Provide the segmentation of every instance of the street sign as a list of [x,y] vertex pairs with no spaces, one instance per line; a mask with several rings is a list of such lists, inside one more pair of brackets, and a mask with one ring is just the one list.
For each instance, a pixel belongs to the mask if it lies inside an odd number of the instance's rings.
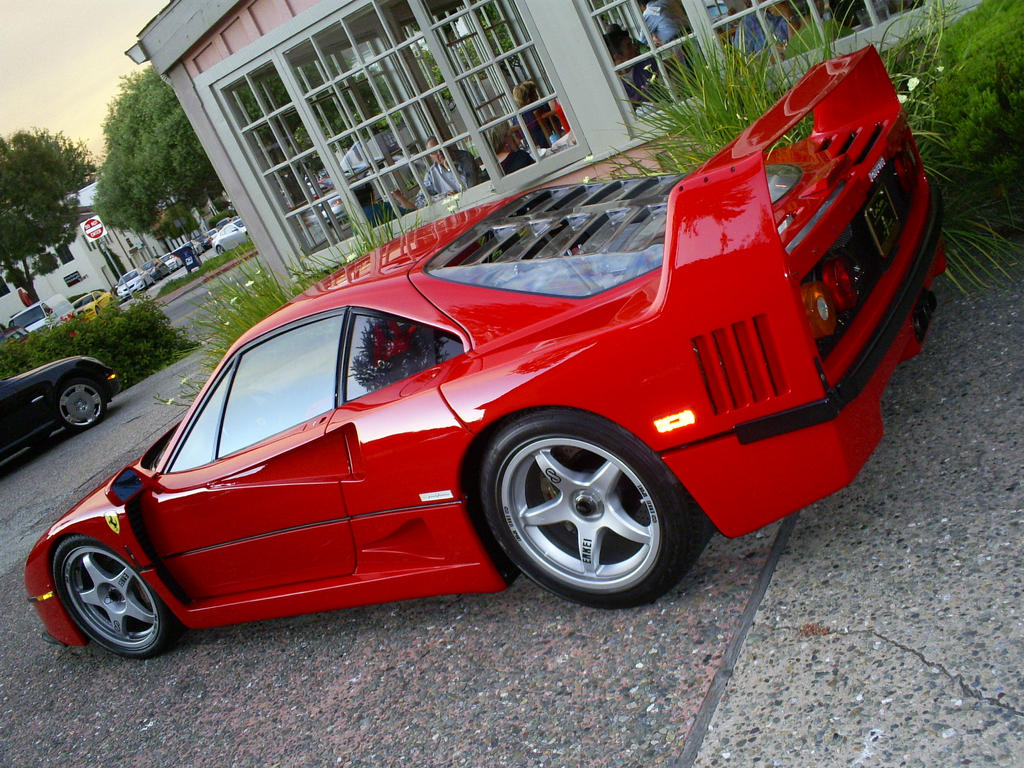
[[105,234],[105,228],[101,221],[98,217],[91,217],[80,224],[81,229],[86,237],[91,240],[97,240]]

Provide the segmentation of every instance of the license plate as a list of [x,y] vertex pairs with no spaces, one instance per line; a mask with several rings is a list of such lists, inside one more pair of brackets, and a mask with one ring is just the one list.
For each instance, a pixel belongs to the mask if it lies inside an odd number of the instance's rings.
[[872,238],[882,257],[887,257],[900,231],[900,222],[894,205],[887,187],[882,183],[872,194],[865,209],[865,218]]

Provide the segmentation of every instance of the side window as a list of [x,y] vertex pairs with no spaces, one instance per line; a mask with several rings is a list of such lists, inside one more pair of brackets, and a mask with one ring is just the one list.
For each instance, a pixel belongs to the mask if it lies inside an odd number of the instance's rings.
[[178,453],[169,469],[170,472],[184,471],[209,463],[215,458],[216,438],[225,397],[231,378],[231,373],[222,377],[201,411],[194,421]]
[[432,327],[389,316],[356,314],[351,325],[345,371],[345,400],[352,400],[409,377],[462,353],[465,349],[457,337]]
[[273,337],[241,354],[233,375],[224,376],[193,423],[169,471],[178,472],[194,468],[241,449],[333,409],[335,402],[339,348],[344,316],[338,315],[301,326]]
[[244,353],[240,359],[225,409],[218,456],[224,456],[333,409],[335,405],[338,353],[343,317],[339,315],[303,326],[275,337]]

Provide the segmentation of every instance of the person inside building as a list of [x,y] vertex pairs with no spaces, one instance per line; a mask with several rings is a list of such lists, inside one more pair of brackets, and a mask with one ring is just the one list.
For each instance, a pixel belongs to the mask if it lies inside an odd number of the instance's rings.
[[[404,190],[398,189],[392,190],[392,195],[401,208],[408,210],[425,206],[429,202],[457,194],[479,183],[482,179],[476,159],[466,150],[453,146],[443,151],[436,137],[430,137],[426,143],[431,163],[422,180],[422,188],[417,194],[415,202],[409,200]],[[449,156],[454,166],[449,165]]]
[[637,0],[642,11],[644,23],[656,45],[662,45],[678,38],[682,33],[685,23],[685,17],[678,0]]
[[[649,100],[648,90],[654,77],[653,60],[648,57],[634,63],[630,69],[620,73],[625,89],[627,98],[636,110],[638,105]],[[636,58],[640,53],[638,44],[627,31],[615,23],[603,36],[612,59],[616,67]]]
[[749,54],[760,52],[773,44],[778,46],[780,50],[785,48],[789,41],[791,34],[791,27],[789,19],[789,10],[785,3],[781,3],[775,6],[763,10],[765,23],[767,30],[762,25],[758,18],[756,13],[750,13],[743,17],[734,32],[732,42],[734,46]]
[[490,143],[504,174],[509,174],[533,164],[535,160],[527,151],[523,149],[511,125],[507,123],[502,123],[490,130]]
[[549,148],[553,140],[558,138],[558,132],[552,123],[552,118],[542,119],[542,113],[552,111],[542,107],[536,107],[523,109],[526,105],[536,102],[540,97],[539,89],[533,80],[527,80],[514,87],[512,94],[517,106],[521,108],[520,117],[534,142],[538,148]]

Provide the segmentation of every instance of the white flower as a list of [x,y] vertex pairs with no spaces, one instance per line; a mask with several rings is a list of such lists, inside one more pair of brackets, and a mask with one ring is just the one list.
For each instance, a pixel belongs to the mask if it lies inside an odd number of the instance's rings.
[[916,77],[911,77],[907,82],[908,91],[913,92],[920,83],[920,79]]
[[244,284],[246,288],[247,287],[250,287],[255,284],[253,280],[249,280]]
[[594,154],[590,154],[584,158],[585,162],[590,163],[594,161]]
[[587,184],[590,183],[590,179],[591,180],[589,176],[585,176],[582,181],[583,184]]
[[941,66],[941,65],[937,67],[937,71],[940,73],[944,72],[944,66]]
[[898,99],[901,104],[906,103],[908,99],[906,95],[902,94],[898,94]]

